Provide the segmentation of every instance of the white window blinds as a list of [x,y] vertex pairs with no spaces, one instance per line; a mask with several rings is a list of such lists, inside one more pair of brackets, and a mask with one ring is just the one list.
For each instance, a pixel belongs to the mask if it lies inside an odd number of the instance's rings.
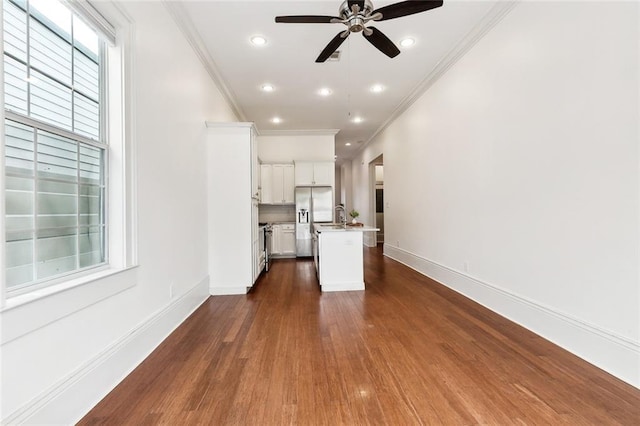
[[59,0],[3,0],[4,14],[4,84],[5,90],[6,238],[7,250],[6,281],[9,292],[77,271],[106,263],[105,176],[106,146],[102,132],[103,66],[103,40],[93,28]]

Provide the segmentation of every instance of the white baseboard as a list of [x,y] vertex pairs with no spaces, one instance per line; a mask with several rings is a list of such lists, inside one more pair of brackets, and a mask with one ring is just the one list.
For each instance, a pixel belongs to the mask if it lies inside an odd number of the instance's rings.
[[640,389],[640,344],[540,304],[536,301],[525,298],[414,254],[400,248],[384,244],[384,255],[397,261],[473,300],[504,317],[526,328],[624,381]]
[[25,406],[2,420],[2,424],[35,424],[58,425],[75,424],[146,358],[154,349],[209,297],[208,286],[210,280],[206,277],[189,291],[147,319],[86,363],[35,398]]
[[357,291],[365,289],[365,285],[363,281],[361,282],[348,282],[333,284],[325,284],[320,286],[322,292],[327,292],[350,291]]
[[226,287],[216,286],[209,286],[209,294],[213,296],[230,295],[242,295],[247,294],[248,290],[246,286]]

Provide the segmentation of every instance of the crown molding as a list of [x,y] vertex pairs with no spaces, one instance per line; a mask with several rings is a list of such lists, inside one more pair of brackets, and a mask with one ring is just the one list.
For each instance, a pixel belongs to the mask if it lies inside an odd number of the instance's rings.
[[239,128],[255,128],[255,124],[252,122],[221,122],[205,121],[205,126],[208,128],[234,128],[232,127]]
[[336,135],[341,129],[315,129],[305,130],[299,129],[301,130],[264,130],[259,132],[259,136],[299,136],[322,135]]
[[366,141],[357,152],[362,152],[367,145],[408,109],[438,80],[474,46],[518,4],[523,0],[500,0],[447,54],[416,87],[408,96],[404,98],[387,119],[382,124]]
[[212,79],[231,108],[233,113],[239,121],[248,121],[244,112],[236,101],[236,97],[230,87],[223,78],[216,65],[199,33],[195,30],[195,26],[180,2],[168,0],[162,0],[162,2],[178,27],[181,31]]

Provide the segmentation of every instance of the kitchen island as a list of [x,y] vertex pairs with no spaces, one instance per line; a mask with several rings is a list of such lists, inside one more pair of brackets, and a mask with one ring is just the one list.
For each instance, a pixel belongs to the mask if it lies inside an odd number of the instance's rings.
[[314,259],[321,291],[325,292],[332,291],[352,291],[365,289],[363,267],[363,233],[378,231],[378,228],[363,226],[347,226],[339,224],[313,225],[315,230],[314,241]]

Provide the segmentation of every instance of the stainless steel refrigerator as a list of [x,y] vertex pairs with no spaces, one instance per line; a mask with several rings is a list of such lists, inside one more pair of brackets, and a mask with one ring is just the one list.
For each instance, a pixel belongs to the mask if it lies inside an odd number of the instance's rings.
[[323,223],[332,222],[333,218],[333,196],[331,186],[325,187],[296,187],[295,191],[296,211],[296,248],[298,257],[312,256],[312,241],[313,223]]

